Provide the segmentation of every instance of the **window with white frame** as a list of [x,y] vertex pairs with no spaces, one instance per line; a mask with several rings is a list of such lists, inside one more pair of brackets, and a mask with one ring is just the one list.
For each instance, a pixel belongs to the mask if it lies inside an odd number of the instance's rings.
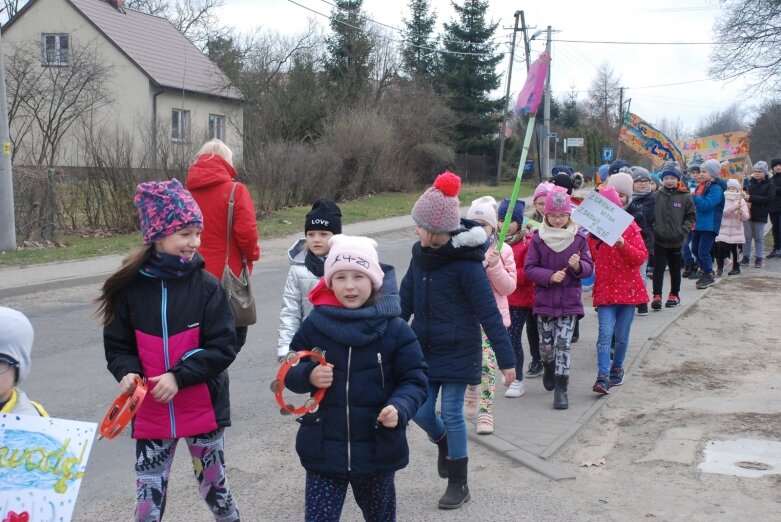
[[189,142],[190,138],[190,111],[181,109],[172,109],[171,124],[172,122],[171,131],[171,137],[172,141],[181,142]]
[[69,65],[70,45],[69,34],[42,34],[42,62],[44,66],[65,66]]
[[208,121],[208,135],[209,139],[219,139],[225,141],[225,115],[209,114]]

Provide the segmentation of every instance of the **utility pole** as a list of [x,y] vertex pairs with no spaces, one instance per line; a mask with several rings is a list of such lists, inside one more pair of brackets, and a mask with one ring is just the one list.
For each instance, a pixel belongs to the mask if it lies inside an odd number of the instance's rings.
[[620,132],[623,125],[624,113],[624,87],[620,87],[619,90],[619,136],[617,147],[616,158],[618,158],[620,154],[621,150],[621,145]]
[[13,184],[11,158],[11,143],[8,122],[8,117],[4,65],[3,60],[2,45],[0,41],[0,142],[2,149],[0,156],[0,252],[16,251],[15,221],[13,193]]
[[[542,159],[541,172],[542,176],[547,176],[550,172],[549,136],[550,132],[550,104],[551,92],[550,87],[551,71],[552,67],[548,67],[548,74],[545,86],[544,111],[544,117],[542,143]],[[550,56],[551,48],[551,35],[552,31],[551,26],[547,26],[546,52]]]
[[511,81],[514,59],[514,55],[516,39],[516,35],[519,30],[518,24],[521,11],[516,11],[514,15],[515,19],[514,27],[512,37],[512,43],[510,53],[509,67],[507,77],[507,84],[505,98],[505,104],[503,108],[500,141],[496,179],[496,185],[500,185],[504,150],[506,138],[505,134],[506,130],[507,110],[507,106],[510,96]]

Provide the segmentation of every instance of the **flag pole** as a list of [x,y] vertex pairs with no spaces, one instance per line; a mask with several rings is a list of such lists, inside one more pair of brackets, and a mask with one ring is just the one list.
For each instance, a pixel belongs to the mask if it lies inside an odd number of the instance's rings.
[[522,152],[516,177],[511,197],[499,237],[497,243],[496,251],[499,253],[506,238],[516,201],[519,193],[524,167],[530,146],[531,138],[533,132],[536,116],[534,113],[530,118],[526,127],[525,135],[524,139]]

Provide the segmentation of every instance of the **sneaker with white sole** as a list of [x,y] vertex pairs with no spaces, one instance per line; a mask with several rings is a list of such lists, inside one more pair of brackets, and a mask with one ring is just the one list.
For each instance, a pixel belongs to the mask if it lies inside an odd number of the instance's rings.
[[488,413],[480,413],[477,418],[476,429],[477,434],[484,435],[488,434],[492,434],[494,430],[494,424],[492,414]]
[[504,394],[505,397],[512,398],[516,398],[522,396],[525,392],[525,387],[523,381],[519,380],[514,380],[507,389]]

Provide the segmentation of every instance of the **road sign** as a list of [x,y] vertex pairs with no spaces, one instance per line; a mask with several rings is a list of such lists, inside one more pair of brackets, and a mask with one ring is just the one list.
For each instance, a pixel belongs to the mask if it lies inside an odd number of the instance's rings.
[[614,155],[614,148],[612,147],[602,147],[602,158],[601,158],[603,162],[609,162],[613,161]]
[[549,132],[548,134],[549,138],[557,138],[557,132]]
[[582,138],[567,138],[567,147],[583,147],[584,145],[584,139]]

